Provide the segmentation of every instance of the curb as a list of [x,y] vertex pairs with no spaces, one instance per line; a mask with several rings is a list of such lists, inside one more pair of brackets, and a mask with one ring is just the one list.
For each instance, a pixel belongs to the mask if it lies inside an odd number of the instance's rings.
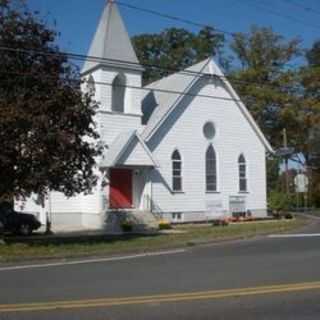
[[[186,241],[183,245],[175,247],[165,247],[148,251],[149,250],[129,250],[126,252],[111,254],[80,254],[75,256],[73,255],[65,255],[61,257],[46,257],[14,258],[7,261],[0,262],[0,268],[10,266],[18,266],[24,263],[30,263],[55,262],[59,263],[64,262],[64,263],[71,262],[75,260],[84,259],[90,260],[105,259],[116,259],[123,256],[142,255],[148,256],[149,254],[165,251],[187,250],[192,248],[236,243],[242,241],[255,241],[267,238],[269,234],[273,234],[269,232],[265,233],[261,233],[256,235],[240,236],[222,238],[207,240],[190,240]],[[286,234],[292,232],[292,230],[299,231],[315,225],[319,222],[305,217],[305,220],[308,220],[306,224],[293,229],[282,232],[280,234]]]

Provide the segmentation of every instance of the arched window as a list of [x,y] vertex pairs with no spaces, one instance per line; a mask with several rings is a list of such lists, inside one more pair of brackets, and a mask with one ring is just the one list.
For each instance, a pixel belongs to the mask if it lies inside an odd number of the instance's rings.
[[172,162],[172,190],[177,192],[178,191],[182,191],[182,161],[181,156],[178,150],[175,150],[173,153],[171,158]]
[[112,111],[114,112],[123,113],[125,108],[124,109],[125,99],[126,79],[124,75],[122,74],[118,74],[120,75],[117,75],[112,84]]
[[242,192],[246,192],[247,190],[247,175],[246,160],[243,154],[241,154],[238,159],[239,173],[239,191]]
[[206,168],[205,166],[206,174],[206,191],[209,192],[213,192],[217,191],[217,172],[216,155],[215,151],[212,145],[210,145],[207,150],[206,155]]

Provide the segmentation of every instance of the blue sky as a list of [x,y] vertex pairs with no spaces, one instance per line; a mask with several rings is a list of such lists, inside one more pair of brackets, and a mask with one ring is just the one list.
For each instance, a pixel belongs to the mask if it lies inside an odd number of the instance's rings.
[[[122,0],[127,3],[186,18],[195,21],[216,26],[217,28],[233,32],[245,32],[249,30],[251,24],[262,26],[272,26],[275,31],[282,34],[287,38],[300,37],[305,47],[311,46],[314,40],[320,38],[320,0],[199,0],[195,1],[189,0]],[[28,0],[27,2],[32,9],[39,10],[50,24],[57,23],[56,29],[61,33],[58,42],[62,50],[82,54],[86,54],[104,6],[107,0]],[[197,28],[184,24],[119,6],[131,35],[156,32],[170,26],[183,27],[196,32]],[[297,7],[296,5],[301,5],[308,8],[312,8],[314,12]],[[282,17],[277,14],[289,17],[289,18]]]

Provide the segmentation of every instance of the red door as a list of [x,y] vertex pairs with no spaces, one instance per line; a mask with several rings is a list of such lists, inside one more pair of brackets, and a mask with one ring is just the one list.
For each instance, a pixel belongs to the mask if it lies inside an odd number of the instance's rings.
[[110,208],[117,209],[132,208],[133,201],[132,200],[132,170],[124,169],[111,169],[110,174]]

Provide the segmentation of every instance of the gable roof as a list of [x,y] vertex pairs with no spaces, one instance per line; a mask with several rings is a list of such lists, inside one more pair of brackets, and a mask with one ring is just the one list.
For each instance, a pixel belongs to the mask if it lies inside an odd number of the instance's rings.
[[[154,101],[157,105],[150,118],[142,135],[143,139],[148,139],[158,127],[175,106],[181,101],[185,94],[176,93],[172,93],[164,92],[167,90],[185,93],[189,91],[197,80],[199,79],[201,75],[194,75],[194,73],[206,73],[209,71],[208,66],[210,59],[207,59],[195,65],[180,72],[171,75],[153,83],[146,86],[146,88],[151,90],[151,91],[154,96]],[[153,92],[152,89],[157,89]],[[157,91],[158,88],[161,91]],[[147,99],[147,95],[144,97]],[[149,90],[146,92],[150,92]]]
[[132,44],[124,23],[121,17],[118,7],[114,1],[109,1],[105,7],[89,50],[88,56],[97,58],[99,59],[92,59],[85,61],[84,65],[82,69],[82,74],[86,73],[96,68],[101,65],[108,65],[108,59],[110,60],[109,64],[114,66],[117,63],[124,66],[129,65],[131,69],[134,68],[140,70],[142,70]]
[[[232,98],[257,135],[265,147],[269,152],[273,153],[274,151],[255,121],[221,70],[213,60],[211,57],[205,60],[188,68],[183,71],[174,74],[162,79],[147,86],[146,89],[150,89],[154,97],[154,100],[157,105],[154,110],[141,136],[147,141],[157,132],[157,130],[170,115],[173,110],[177,107],[185,95],[189,92],[199,79],[203,77],[203,74],[218,76],[221,81],[225,86]],[[164,92],[167,90],[174,91],[180,93],[174,93]],[[148,100],[148,94],[146,94],[145,99]],[[155,92],[151,90],[155,88]],[[156,91],[158,88],[160,92]]]
[[[136,130],[130,130],[119,134],[112,144],[100,163],[100,167],[113,167],[117,165],[146,165],[150,166],[159,167],[158,163],[154,158],[151,152],[145,143]],[[139,156],[135,158],[136,154]]]

